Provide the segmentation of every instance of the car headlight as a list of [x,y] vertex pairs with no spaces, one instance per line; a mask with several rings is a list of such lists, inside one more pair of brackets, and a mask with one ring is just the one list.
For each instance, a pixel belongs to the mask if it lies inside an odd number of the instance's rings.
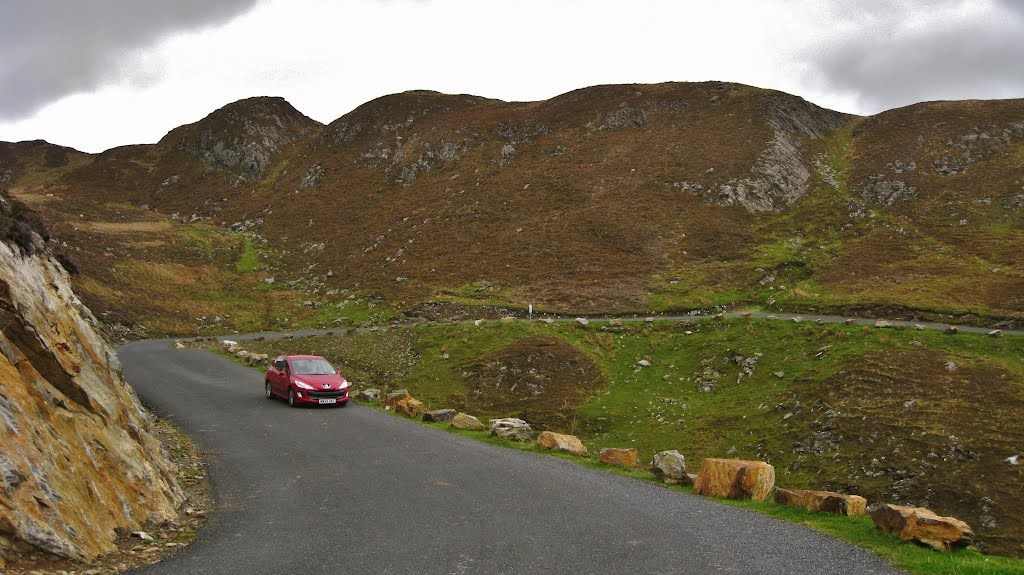
[[343,378],[339,388],[340,389],[347,389],[350,385],[348,381],[344,379]]
[[316,389],[312,386],[302,381],[298,380],[294,380],[295,385],[300,388],[302,389],[309,390],[313,390]]

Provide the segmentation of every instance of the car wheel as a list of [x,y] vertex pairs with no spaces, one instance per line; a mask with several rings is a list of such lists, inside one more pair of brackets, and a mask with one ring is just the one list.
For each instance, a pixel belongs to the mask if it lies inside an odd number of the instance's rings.
[[288,392],[288,396],[287,398],[288,404],[291,408],[296,406],[294,390],[290,388]]
[[268,380],[265,383],[265,394],[267,399],[273,399],[274,397],[271,384]]

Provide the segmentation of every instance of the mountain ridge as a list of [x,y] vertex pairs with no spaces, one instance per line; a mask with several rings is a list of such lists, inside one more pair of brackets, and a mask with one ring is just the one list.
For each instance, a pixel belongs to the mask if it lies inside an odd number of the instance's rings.
[[[1024,267],[1015,255],[1022,240],[1014,184],[1021,166],[1017,125],[1024,125],[1024,100],[923,103],[865,118],[831,111],[786,93],[723,82],[594,86],[537,102],[513,102],[419,90],[379,97],[325,125],[310,120],[281,98],[255,97],[228,104],[196,122],[174,129],[157,144],[111,149],[33,189],[60,189],[60,200],[102,214],[100,195],[127,201],[146,219],[176,217],[247,231],[282,253],[302,254],[303,264],[282,272],[301,280],[308,295],[349,292],[404,307],[453,300],[579,313],[680,310],[735,303],[832,309],[861,304],[1009,318],[1024,316],[1024,303],[1012,293],[1023,284]],[[965,272],[985,280],[979,292],[965,299],[950,283]],[[934,284],[907,289],[876,289],[905,268],[914,271],[905,281]],[[987,203],[972,190],[948,190],[949,182],[986,185]],[[981,221],[977,233],[962,230],[958,209]],[[945,157],[948,174],[917,169]],[[894,147],[885,146],[901,130],[913,136]]]

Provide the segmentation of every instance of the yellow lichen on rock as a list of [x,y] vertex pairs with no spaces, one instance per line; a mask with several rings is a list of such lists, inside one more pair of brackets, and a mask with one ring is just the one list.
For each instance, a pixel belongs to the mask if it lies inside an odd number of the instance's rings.
[[173,519],[183,495],[177,483],[177,468],[165,458],[148,419],[132,389],[123,380],[116,354],[95,330],[96,320],[71,290],[67,274],[56,261],[43,253],[27,256],[16,247],[0,241],[0,444],[0,555],[11,550],[42,551],[69,558],[86,559],[114,550],[115,527],[138,530],[143,522]]
[[735,459],[724,459],[708,458],[703,461],[694,486],[695,493],[709,496],[760,501],[766,500],[774,487],[775,476],[774,467],[768,463],[757,461],[747,461]]

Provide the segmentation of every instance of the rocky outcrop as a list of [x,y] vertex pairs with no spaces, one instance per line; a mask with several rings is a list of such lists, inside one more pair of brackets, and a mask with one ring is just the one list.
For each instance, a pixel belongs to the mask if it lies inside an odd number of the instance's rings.
[[549,431],[544,431],[537,437],[537,443],[540,447],[551,450],[567,452],[579,456],[587,455],[587,450],[579,438],[573,435],[560,434]]
[[652,460],[651,470],[653,475],[659,480],[669,484],[686,484],[690,482],[686,467],[684,456],[674,449],[657,453]]
[[637,450],[634,448],[602,448],[599,453],[599,461],[605,464],[633,468],[639,467],[639,459]]
[[775,501],[782,505],[802,508],[808,511],[831,513],[850,516],[865,515],[866,499],[856,495],[849,495],[826,491],[806,490],[794,490],[778,488],[775,491]]
[[500,418],[489,420],[489,426],[491,434],[503,439],[508,439],[518,441],[530,441],[534,435],[531,427],[526,421],[516,418]]
[[301,114],[282,98],[256,97],[232,103],[214,112],[199,122],[172,130],[160,143],[161,146],[172,147],[195,156],[209,168],[234,171],[251,180],[259,180],[266,174],[274,155],[296,141],[317,134],[322,126],[317,122]]
[[4,563],[4,555],[20,551],[43,552],[84,561],[114,550],[115,529],[139,530],[146,521],[173,520],[184,495],[177,484],[177,468],[163,455],[161,445],[152,433],[151,423],[132,389],[122,379],[116,353],[97,335],[95,318],[72,292],[66,271],[44,252],[31,257],[18,247],[0,241],[0,427],[0,568]]
[[968,524],[955,518],[939,516],[927,508],[913,507],[885,504],[870,512],[871,518],[880,529],[887,533],[893,534],[905,541],[914,540],[940,551],[948,551],[952,548],[970,545],[974,540],[974,532]]
[[694,486],[694,493],[708,496],[761,501],[766,500],[774,487],[775,475],[774,467],[766,462],[708,458],[703,461]]

